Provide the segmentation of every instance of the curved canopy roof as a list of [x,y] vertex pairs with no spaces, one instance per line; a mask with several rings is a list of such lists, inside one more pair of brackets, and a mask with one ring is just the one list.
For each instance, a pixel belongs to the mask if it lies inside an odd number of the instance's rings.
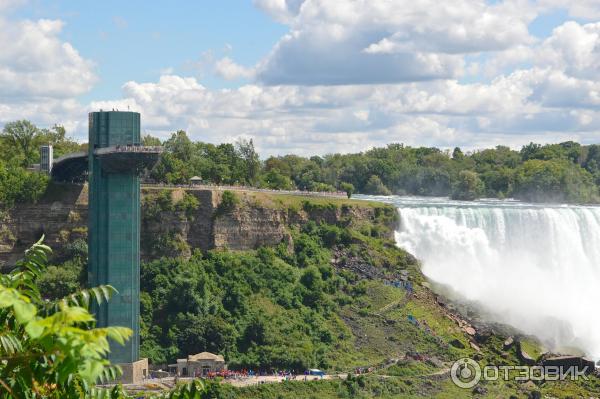
[[88,166],[88,152],[77,152],[75,153],[68,154],[55,160],[51,172],[51,176],[54,181],[63,182],[82,182],[87,178]]
[[[147,168],[151,168],[157,161],[162,151],[162,147],[136,146],[113,146],[96,149],[93,154],[102,160],[102,169],[110,173],[116,173],[133,169],[137,172]],[[77,152],[63,156],[55,161],[51,172],[52,180],[60,182],[81,182],[87,180],[88,168],[88,152]]]

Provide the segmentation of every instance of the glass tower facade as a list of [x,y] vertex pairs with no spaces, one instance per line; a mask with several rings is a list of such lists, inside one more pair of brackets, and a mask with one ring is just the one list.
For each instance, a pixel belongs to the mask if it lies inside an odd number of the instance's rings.
[[51,172],[53,165],[53,145],[44,145],[40,147],[40,171],[44,172],[49,174]]
[[114,363],[131,363],[139,360],[139,337],[140,215],[140,181],[136,168],[116,168],[111,164],[120,160],[109,157],[101,157],[95,154],[97,150],[105,147],[140,146],[140,114],[135,112],[103,111],[89,113],[89,224],[88,234],[89,252],[88,279],[91,287],[109,283],[119,291],[108,303],[95,308],[95,312],[98,326],[123,326],[132,329],[133,335],[124,347],[112,341],[109,360]]

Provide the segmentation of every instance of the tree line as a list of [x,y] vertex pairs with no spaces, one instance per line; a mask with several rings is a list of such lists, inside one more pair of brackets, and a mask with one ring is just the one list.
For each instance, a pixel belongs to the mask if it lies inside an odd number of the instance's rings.
[[[557,202],[590,203],[600,201],[600,145],[582,145],[573,141],[543,145],[532,143],[524,146],[518,151],[505,146],[476,151],[464,152],[458,147],[452,151],[429,147],[412,147],[396,143],[359,153],[304,157],[292,154],[261,159],[252,140],[239,140],[235,143],[214,144],[191,140],[185,131],[179,130],[164,141],[148,135],[142,138],[143,145],[162,145],[166,150],[159,162],[148,174],[147,178],[157,183],[174,184],[189,184],[191,177],[199,176],[208,184],[243,185],[273,189],[321,191],[343,191],[352,194],[446,196],[461,200],[472,200],[484,197],[495,198],[512,198],[537,202]],[[85,149],[87,145],[78,143],[67,137],[63,126],[55,126],[49,129],[40,129],[27,120],[7,123],[0,136],[0,204],[7,206],[21,202],[35,201],[43,192],[47,179],[24,171],[27,166],[39,161],[39,145],[53,144],[55,157]]]
[[163,143],[157,138],[146,136],[143,141],[149,145],[163,145],[167,151],[149,176],[157,182],[172,184],[187,184],[192,176],[200,176],[206,183],[251,185],[263,188],[320,191],[346,191],[350,196],[353,192],[378,195],[402,195],[447,196],[461,200],[472,200],[484,197],[503,199],[508,197],[537,202],[575,202],[584,203],[597,202],[600,183],[600,145],[582,145],[573,141],[544,145],[530,143],[517,151],[505,146],[465,153],[458,147],[451,152],[432,147],[411,147],[396,143],[359,153],[304,157],[296,155],[272,156],[261,162],[251,140],[217,145],[192,141],[184,131],[178,131]]
[[67,136],[65,128],[59,125],[55,125],[50,128],[39,128],[29,121],[25,120],[19,120],[6,124],[0,134],[0,210],[10,208],[16,204],[34,202],[38,200],[45,192],[49,179],[47,175],[28,170],[30,166],[40,161],[40,155],[39,146],[44,145],[53,145],[55,158],[70,153],[84,150],[88,145],[78,143]]

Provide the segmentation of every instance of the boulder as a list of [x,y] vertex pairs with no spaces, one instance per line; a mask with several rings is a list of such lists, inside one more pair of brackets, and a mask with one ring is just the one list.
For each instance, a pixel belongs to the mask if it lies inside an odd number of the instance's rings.
[[493,334],[492,330],[487,328],[483,328],[485,329],[477,329],[477,330],[474,337],[477,343],[482,344],[486,343],[490,338]]
[[440,306],[445,307],[447,306],[447,302],[446,302],[445,298],[442,297],[438,295],[436,297],[436,301]]
[[503,348],[505,351],[509,349],[513,346],[514,342],[514,338],[511,336],[504,341]]
[[519,359],[524,365],[533,366],[535,363],[535,359],[532,358],[526,351],[522,350],[519,353]]
[[528,399],[542,399],[542,395],[540,391],[535,390],[535,391],[530,392],[528,395]]
[[463,331],[464,331],[468,334],[472,336],[474,336],[476,334],[476,330],[473,327],[469,326],[465,326],[464,328],[463,326]]
[[537,387],[533,381],[529,380],[521,384],[521,388],[524,390],[531,391],[537,388]]
[[427,363],[437,368],[441,368],[444,367],[444,363],[439,359],[436,357],[432,357],[428,359],[427,358]]
[[589,374],[595,371],[595,365],[593,361],[583,357],[575,356],[555,356],[551,357],[548,357],[542,360],[541,365],[545,367],[546,366],[553,366],[566,368],[573,367],[577,367],[580,371],[587,367],[586,374]]
[[456,348],[463,349],[465,348],[465,346],[461,341],[457,339],[454,339],[449,342],[449,344],[452,346]]

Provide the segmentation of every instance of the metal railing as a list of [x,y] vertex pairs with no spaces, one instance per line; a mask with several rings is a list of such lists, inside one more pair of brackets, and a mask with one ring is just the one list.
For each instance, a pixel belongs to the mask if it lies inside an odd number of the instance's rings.
[[337,198],[342,197],[347,197],[346,192],[320,192],[296,190],[281,190],[243,186],[218,185],[204,184],[179,184],[181,185],[147,182],[142,181],[143,187],[156,188],[174,188],[204,190],[219,190],[259,192],[278,194],[305,196],[312,196],[333,197]]
[[116,153],[132,153],[130,152],[139,153],[163,153],[163,147],[159,146],[152,146],[130,145],[116,145],[118,146],[113,146],[94,149],[94,155],[102,155]]

